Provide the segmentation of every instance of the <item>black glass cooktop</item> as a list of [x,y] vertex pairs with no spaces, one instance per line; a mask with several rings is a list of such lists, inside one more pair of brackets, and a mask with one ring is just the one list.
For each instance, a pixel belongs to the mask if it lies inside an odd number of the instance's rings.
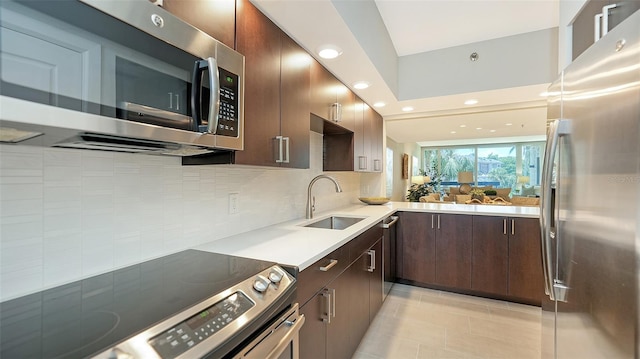
[[37,293],[0,303],[0,358],[77,358],[90,356],[104,350],[121,341],[270,267],[273,263],[194,250],[188,250]]

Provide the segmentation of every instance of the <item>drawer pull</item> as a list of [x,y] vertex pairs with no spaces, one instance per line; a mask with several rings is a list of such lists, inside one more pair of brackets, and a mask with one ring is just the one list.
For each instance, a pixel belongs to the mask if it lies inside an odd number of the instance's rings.
[[331,259],[329,264],[327,266],[323,266],[319,268],[321,271],[325,272],[332,268],[334,266],[338,263],[338,260],[334,259]]

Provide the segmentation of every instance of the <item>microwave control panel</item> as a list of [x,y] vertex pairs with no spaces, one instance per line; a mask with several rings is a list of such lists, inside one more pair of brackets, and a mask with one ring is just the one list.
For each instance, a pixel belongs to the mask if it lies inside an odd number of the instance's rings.
[[231,137],[237,137],[239,132],[239,94],[238,75],[232,73],[222,68],[219,68],[220,86],[220,106],[216,134]]

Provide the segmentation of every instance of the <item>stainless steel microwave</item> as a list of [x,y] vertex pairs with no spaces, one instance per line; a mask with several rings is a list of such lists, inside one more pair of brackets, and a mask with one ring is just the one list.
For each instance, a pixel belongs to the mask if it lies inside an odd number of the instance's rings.
[[222,151],[243,150],[244,56],[146,0],[105,1],[101,0],[2,0],[0,4],[0,109],[0,143],[6,143],[185,156]]

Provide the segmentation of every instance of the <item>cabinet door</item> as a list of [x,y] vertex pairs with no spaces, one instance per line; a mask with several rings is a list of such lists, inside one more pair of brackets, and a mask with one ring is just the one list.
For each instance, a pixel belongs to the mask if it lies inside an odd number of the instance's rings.
[[575,59],[583,52],[594,43],[595,19],[594,17],[598,14],[602,13],[602,7],[608,5],[609,0],[589,0],[580,12],[574,21],[572,27],[572,59]]
[[[370,325],[370,273],[368,270],[370,263],[370,257],[365,250],[345,273],[349,278],[349,309],[350,321],[348,333],[349,339],[348,355],[342,357],[350,359]],[[335,356],[336,359],[341,356]],[[330,358],[335,358],[331,355]]]
[[383,121],[382,117],[376,112],[372,109],[370,109],[372,118],[371,119],[372,130],[371,133],[371,170],[374,172],[382,172],[383,166]]
[[436,219],[435,262],[436,272],[435,283],[444,286],[463,289],[471,289],[471,283],[472,232],[472,216],[466,215],[458,215],[438,214]]
[[299,338],[300,358],[326,358],[327,324],[322,320],[327,316],[329,309],[327,299],[324,295],[323,290],[314,296],[310,301],[300,308],[300,313],[305,316],[305,322],[299,333]]
[[203,31],[229,47],[234,49],[235,33],[235,22],[236,18],[235,9],[235,0],[215,0],[211,1],[193,0],[163,0],[163,8],[180,18],[186,22]]
[[542,266],[541,245],[541,237],[539,223],[538,219],[528,218],[510,218],[509,221],[509,262],[508,295],[524,299],[528,299],[536,303],[540,303],[544,294],[544,282]]
[[288,153],[289,163],[282,163],[283,167],[300,168],[309,168],[310,156],[310,126],[309,109],[310,97],[309,93],[310,85],[310,57],[303,48],[302,48],[284,33],[282,33],[281,66],[281,119],[281,134],[288,143],[289,149]]
[[427,284],[431,284],[435,282],[436,265],[435,258],[435,224],[436,214],[408,212],[399,213],[400,219],[398,223],[398,239],[401,243],[401,273],[397,273],[401,278]]
[[618,25],[628,17],[640,9],[640,1],[636,0],[622,0],[616,1],[610,0],[610,3],[616,4],[616,7],[610,10],[609,17],[609,29],[613,29],[614,27]]
[[472,289],[482,292],[503,295],[507,294],[508,241],[508,219],[504,217],[478,216],[473,216],[473,227],[472,274]]
[[281,48],[281,30],[267,18],[254,6],[247,0],[241,0],[238,6],[237,33],[237,50],[245,56],[245,112],[244,150],[236,152],[235,157],[238,164],[269,166],[279,166],[275,161],[278,150],[278,144],[275,137],[280,135],[280,70]]
[[383,241],[381,238],[372,248],[371,250],[373,254],[373,269],[369,273],[370,280],[369,281],[369,319],[370,323],[374,319],[382,305],[383,301],[383,286],[384,282],[383,273],[384,270],[383,265]]
[[365,137],[366,137],[366,124],[364,107],[365,103],[361,99],[356,96],[354,108],[355,120],[353,140],[354,152],[354,171],[361,171],[359,172],[367,171],[368,166],[367,159],[367,155],[365,151],[365,147],[367,144]]
[[327,345],[326,350],[327,358],[351,358],[355,347],[352,351],[351,330],[353,325],[350,312],[350,295],[354,293],[355,273],[349,268],[326,287],[331,293],[331,302],[332,316],[331,321],[327,326]]

